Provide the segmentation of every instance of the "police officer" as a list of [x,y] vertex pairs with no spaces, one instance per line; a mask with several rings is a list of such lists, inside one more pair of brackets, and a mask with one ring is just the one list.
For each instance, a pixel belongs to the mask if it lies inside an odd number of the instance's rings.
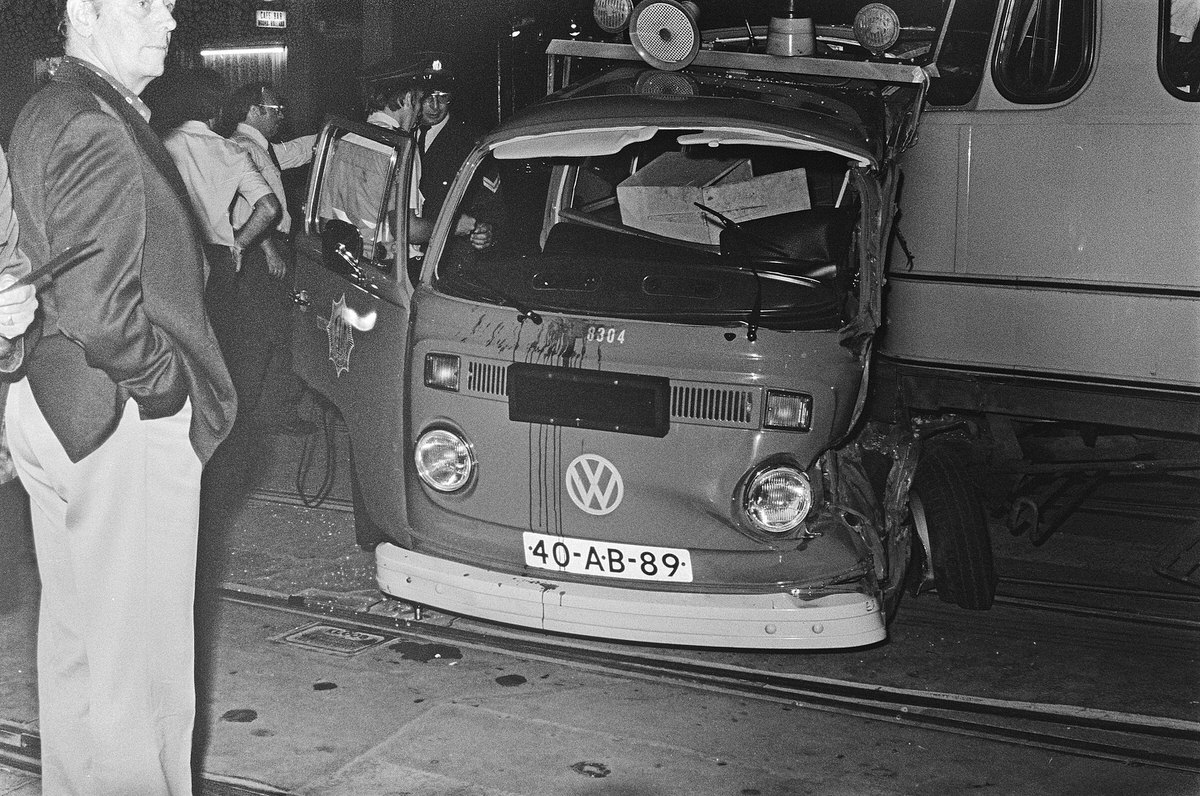
[[[416,94],[420,99],[413,135],[417,148],[414,170],[420,191],[409,207],[417,217],[410,220],[409,243],[416,245],[426,244],[433,223],[437,217],[451,181],[478,136],[473,126],[451,122],[449,114],[454,78],[439,55],[422,53],[407,59],[390,59],[368,68],[362,82],[368,100],[369,122],[394,129],[407,127],[393,120],[394,115],[388,109],[401,107],[400,98]],[[475,249],[489,248],[493,241],[492,225],[471,213],[458,216],[453,235],[468,239]],[[411,252],[412,256],[419,258],[419,252]]]
[[418,145],[421,151],[422,165],[421,189],[429,212],[435,216],[444,201],[451,182],[475,142],[483,133],[460,114],[451,113],[455,96],[456,78],[441,54],[423,55],[424,63],[422,83],[426,90],[422,103],[418,134]]

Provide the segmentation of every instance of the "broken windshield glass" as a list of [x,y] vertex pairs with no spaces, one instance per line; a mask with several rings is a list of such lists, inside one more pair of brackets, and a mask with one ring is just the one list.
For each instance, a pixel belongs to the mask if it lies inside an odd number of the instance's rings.
[[[451,239],[444,251],[433,283],[438,290],[468,299],[517,307],[525,314],[547,312],[795,330],[837,329],[854,313],[857,257],[852,253],[859,206],[846,176],[855,162],[835,153],[744,143],[711,147],[711,133],[671,130],[627,144],[617,152],[559,157],[483,159],[456,212],[479,216],[480,196],[496,195],[496,245],[477,251],[461,239]],[[680,138],[703,143],[681,146]]]

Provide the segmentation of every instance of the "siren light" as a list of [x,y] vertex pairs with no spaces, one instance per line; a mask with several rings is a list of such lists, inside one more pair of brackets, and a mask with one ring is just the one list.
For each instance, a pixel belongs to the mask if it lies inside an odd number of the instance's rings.
[[630,42],[644,61],[657,68],[671,71],[682,69],[692,63],[698,53],[701,41],[698,25],[699,9],[692,0],[644,0],[634,9],[629,25]]

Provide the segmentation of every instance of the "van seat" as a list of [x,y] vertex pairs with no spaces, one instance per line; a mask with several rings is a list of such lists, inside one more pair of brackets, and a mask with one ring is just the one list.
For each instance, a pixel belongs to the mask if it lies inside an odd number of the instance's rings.
[[[802,266],[834,265],[838,283],[848,280],[850,268],[849,257],[853,229],[857,214],[855,208],[816,207],[812,209],[782,214],[741,222],[740,227],[749,235],[744,235],[733,229],[722,230],[720,241],[722,254],[760,256],[770,258],[786,257],[797,261]],[[771,243],[770,248],[753,238]]]

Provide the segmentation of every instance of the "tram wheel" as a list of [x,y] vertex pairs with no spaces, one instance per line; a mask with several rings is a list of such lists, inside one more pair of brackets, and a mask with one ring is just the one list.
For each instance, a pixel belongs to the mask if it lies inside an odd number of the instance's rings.
[[950,442],[941,441],[931,444],[923,451],[914,478],[910,495],[910,508],[917,528],[928,532],[932,556],[932,568],[939,598],[967,609],[986,610],[993,605],[997,580],[987,524],[980,495],[967,474],[967,459],[960,446]]

